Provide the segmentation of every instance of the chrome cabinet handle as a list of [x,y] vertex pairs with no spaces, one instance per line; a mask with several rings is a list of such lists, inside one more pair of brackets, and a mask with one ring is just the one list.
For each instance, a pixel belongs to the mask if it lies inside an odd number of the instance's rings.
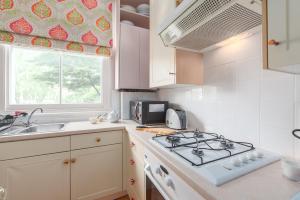
[[177,74],[173,72],[169,72],[169,75],[175,75]]

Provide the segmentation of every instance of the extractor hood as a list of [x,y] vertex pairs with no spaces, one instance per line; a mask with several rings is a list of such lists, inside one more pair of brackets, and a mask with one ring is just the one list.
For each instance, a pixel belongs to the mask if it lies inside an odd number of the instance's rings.
[[159,28],[158,32],[165,45],[168,46],[193,51],[200,52],[217,47],[219,43],[235,36],[240,36],[257,29],[262,24],[262,16],[261,11],[262,9],[261,0],[184,0],[163,22]]

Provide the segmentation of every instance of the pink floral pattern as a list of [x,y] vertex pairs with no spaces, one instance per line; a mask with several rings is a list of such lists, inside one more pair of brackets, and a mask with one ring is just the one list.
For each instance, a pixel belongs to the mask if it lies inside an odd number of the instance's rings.
[[14,43],[24,45],[29,45],[83,52],[98,54],[110,55],[110,50],[112,46],[112,16],[113,0],[25,0],[20,1],[14,0],[0,0],[0,41],[10,43]]

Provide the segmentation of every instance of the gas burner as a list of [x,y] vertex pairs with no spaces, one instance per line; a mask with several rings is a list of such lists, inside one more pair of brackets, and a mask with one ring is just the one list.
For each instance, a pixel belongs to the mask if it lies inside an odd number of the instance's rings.
[[166,141],[172,144],[173,145],[175,145],[179,143],[180,141],[180,137],[174,136],[167,136],[166,139]]
[[222,140],[221,142],[220,140],[220,147],[222,148],[229,149],[233,149],[234,147],[234,143],[226,140]]
[[203,150],[196,148],[195,147],[192,151],[192,155],[193,154],[200,157],[204,156],[204,154]]
[[194,132],[194,137],[199,138],[204,138],[204,134],[201,132],[197,130]]

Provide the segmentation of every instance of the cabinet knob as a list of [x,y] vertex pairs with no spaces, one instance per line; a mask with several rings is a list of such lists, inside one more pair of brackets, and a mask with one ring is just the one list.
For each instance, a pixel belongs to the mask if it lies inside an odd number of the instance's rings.
[[6,190],[2,187],[0,185],[0,200],[5,200],[6,198]]
[[76,163],[76,158],[72,158],[71,161],[72,164]]
[[63,164],[66,165],[70,164],[69,163],[69,160],[67,159],[65,160],[64,160]]
[[132,148],[136,145],[135,144],[134,142],[131,142],[131,146]]
[[131,178],[130,180],[130,184],[133,185],[134,185],[136,181],[134,180],[136,179]]
[[96,142],[98,143],[101,142],[101,138],[96,138]]
[[268,45],[273,46],[277,46],[281,43],[280,42],[273,39],[272,39],[268,41]]
[[132,165],[136,164],[135,163],[135,162],[132,158],[130,161],[131,166]]

